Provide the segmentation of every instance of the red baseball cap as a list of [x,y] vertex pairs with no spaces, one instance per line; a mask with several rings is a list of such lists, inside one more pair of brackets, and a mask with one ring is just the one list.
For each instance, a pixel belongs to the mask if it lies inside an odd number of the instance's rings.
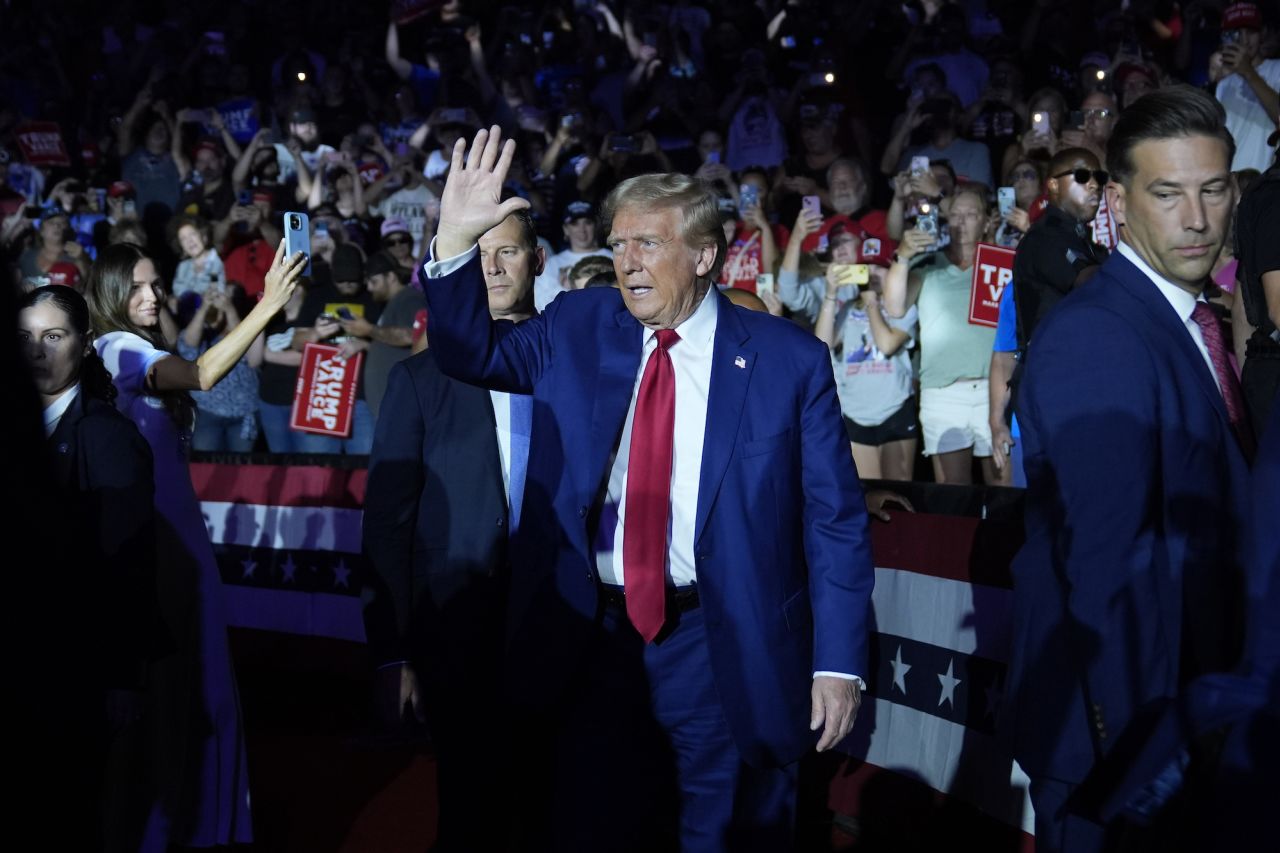
[[1239,2],[1226,7],[1223,12],[1221,26],[1222,30],[1247,29],[1260,30],[1262,26],[1262,18],[1259,8],[1256,4],[1247,2]]
[[123,180],[112,182],[108,189],[108,196],[112,198],[130,197],[134,197],[136,193],[135,189],[131,183]]
[[897,248],[897,242],[885,237],[872,236],[863,230],[858,256],[858,263],[889,267],[892,263],[891,259]]

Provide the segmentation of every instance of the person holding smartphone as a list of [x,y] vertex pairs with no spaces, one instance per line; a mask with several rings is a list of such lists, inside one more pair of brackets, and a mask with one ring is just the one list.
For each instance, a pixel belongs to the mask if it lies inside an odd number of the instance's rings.
[[951,243],[940,251],[935,250],[937,235],[917,227],[908,230],[897,248],[883,286],[883,303],[889,318],[905,318],[912,307],[917,307],[919,317],[920,369],[920,419],[924,437],[924,454],[931,459],[936,482],[971,485],[974,457],[979,458],[987,485],[1008,485],[1008,468],[999,471],[993,461],[989,420],[988,377],[995,329],[967,322],[977,244],[987,232],[990,215],[984,187],[962,183],[954,193],[948,213]]
[[187,458],[194,413],[189,391],[210,391],[237,365],[271,318],[287,303],[298,286],[305,260],[300,254],[286,259],[283,243],[279,245],[266,278],[263,299],[222,339],[191,362],[174,353],[160,333],[164,288],[153,261],[139,247],[115,245],[100,253],[86,286],[96,338],[94,344],[117,388],[116,408],[132,420],[151,447],[155,461],[155,509],[158,520],[157,567],[163,573],[158,588],[162,613],[174,636],[177,652],[157,666],[152,679],[152,704],[143,718],[145,729],[135,746],[143,782],[128,789],[143,817],[154,811],[156,818],[146,822],[141,849],[166,850],[168,845],[210,847],[251,841],[252,832],[248,803],[248,778],[240,713],[226,630],[218,566],[191,479]]
[[727,235],[726,253],[718,284],[723,287],[732,287],[755,293],[757,275],[774,273],[779,261],[778,246],[789,243],[790,233],[785,226],[770,221],[771,199],[767,174],[764,169],[747,169],[740,175],[738,190],[739,197],[738,215],[734,220],[734,231]]
[[[911,480],[919,435],[910,355],[918,332],[918,313],[913,305],[901,319],[888,316],[881,301],[882,288],[896,244],[892,241],[865,236],[858,242],[855,265],[832,264],[835,274],[827,276],[825,293],[813,333],[830,348],[840,406],[858,474],[864,479]],[[858,289],[851,299],[841,300],[841,291],[851,280]],[[843,233],[833,238],[843,245]]]
[[1240,1],[1229,6],[1222,13],[1222,46],[1210,61],[1210,79],[1216,81],[1215,95],[1226,111],[1227,127],[1237,144],[1231,170],[1255,169],[1265,171],[1271,164],[1275,149],[1267,144],[1268,138],[1280,122],[1280,59],[1265,59],[1261,51],[1262,17],[1258,5]]

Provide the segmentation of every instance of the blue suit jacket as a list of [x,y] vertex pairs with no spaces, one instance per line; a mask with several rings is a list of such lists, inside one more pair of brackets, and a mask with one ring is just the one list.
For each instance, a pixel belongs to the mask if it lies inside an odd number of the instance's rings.
[[[838,406],[829,355],[822,343],[789,323],[738,308],[714,292],[718,313],[695,529],[696,572],[717,687],[736,745],[751,763],[785,763],[797,759],[816,739],[808,729],[812,673],[818,669],[866,675],[868,607],[873,580],[865,509]],[[490,321],[480,263],[474,257],[455,273],[427,283],[430,343],[443,372],[470,383],[535,396],[532,442],[520,530],[513,542],[509,658],[519,696],[554,703],[588,643],[598,610],[593,541],[613,453],[621,434],[642,356],[643,331],[614,289],[594,289],[563,294],[541,315],[518,325]]]
[[1015,755],[1027,773],[1074,783],[1084,780],[1100,756],[1121,755],[1144,740],[1158,710],[1197,674],[1229,670],[1239,659],[1242,635],[1245,572],[1238,555],[1237,534],[1248,484],[1248,470],[1211,372],[1182,322],[1154,284],[1126,258],[1115,252],[1087,285],[1067,297],[1039,326],[1030,347],[1018,407],[1029,487],[1026,517],[1027,541],[1014,563],[1014,646],[1010,672]]

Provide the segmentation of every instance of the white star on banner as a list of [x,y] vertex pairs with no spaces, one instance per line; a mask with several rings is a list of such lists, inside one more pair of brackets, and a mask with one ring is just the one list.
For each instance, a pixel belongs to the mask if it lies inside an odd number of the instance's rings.
[[896,653],[895,659],[890,661],[894,671],[893,678],[893,686],[900,690],[904,695],[906,694],[905,681],[905,676],[912,667],[902,661],[901,654],[901,646],[899,646]]
[[954,709],[954,692],[956,687],[962,680],[953,677],[953,660],[949,660],[947,672],[945,674],[939,674],[938,678],[941,684],[941,691],[938,705],[940,706],[945,702],[950,702]]
[[294,562],[291,554],[287,554],[285,562],[280,565],[284,582],[289,583],[296,583],[295,577],[297,566]]
[[349,589],[349,578],[351,574],[351,570],[346,567],[344,559],[340,559],[339,563],[334,568],[335,584],[335,588],[340,587]]
[[247,558],[241,561],[243,570],[242,579],[249,579],[253,577],[257,567],[257,563],[251,559]]

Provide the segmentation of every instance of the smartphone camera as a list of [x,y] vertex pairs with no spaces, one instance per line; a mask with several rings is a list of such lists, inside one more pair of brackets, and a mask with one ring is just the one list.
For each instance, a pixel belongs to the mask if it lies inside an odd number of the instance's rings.
[[290,214],[290,230],[297,231],[301,229],[301,222],[300,217],[295,214]]

